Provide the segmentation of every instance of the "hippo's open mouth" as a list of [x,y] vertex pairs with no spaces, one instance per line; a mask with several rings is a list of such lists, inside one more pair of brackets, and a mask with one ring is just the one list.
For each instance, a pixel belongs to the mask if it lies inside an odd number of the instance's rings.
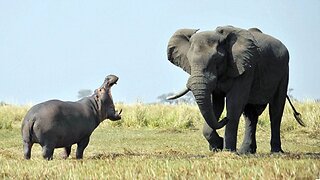
[[113,102],[113,98],[111,94],[111,87],[115,84],[116,84],[119,78],[117,76],[113,75],[108,75],[105,80],[104,85],[105,89],[106,88],[108,95],[110,98],[110,99],[109,103],[113,104],[109,106],[109,109],[107,109],[107,113],[108,117],[106,117],[112,121],[120,120],[121,118],[122,109],[120,109],[120,111],[115,110],[115,108]]
[[105,80],[106,81],[107,81],[106,85],[107,83],[107,86],[111,87],[115,84],[116,84],[119,78],[117,76],[113,75],[108,75]]

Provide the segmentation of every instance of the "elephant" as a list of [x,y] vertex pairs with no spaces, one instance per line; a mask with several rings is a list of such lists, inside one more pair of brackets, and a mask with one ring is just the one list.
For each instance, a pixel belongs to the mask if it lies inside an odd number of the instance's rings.
[[83,157],[84,150],[88,145],[91,134],[100,123],[106,119],[109,119],[113,121],[120,120],[122,109],[118,112],[115,108],[111,94],[111,87],[118,82],[118,77],[114,75],[108,75],[100,88],[96,89],[93,95],[83,98],[78,101],[74,102],[55,100],[50,100],[33,106],[27,113],[22,123],[21,130],[23,143],[24,159],[31,159],[31,149],[34,143],[40,144],[42,148],[43,158],[48,160],[52,160],[55,147],[56,148],[64,148],[64,153],[63,158],[67,158],[70,154],[72,145],[77,143],[76,158],[81,160]]
[[[222,26],[210,31],[206,31],[198,32],[200,29],[179,29],[173,34],[168,43],[167,50],[167,56],[169,61],[182,69],[190,75],[185,88],[178,94],[169,97],[166,99],[174,99],[184,95],[190,90],[193,94],[199,109],[205,121],[203,129],[203,134],[209,144],[210,151],[225,150],[235,152],[237,151],[237,136],[239,120],[242,113],[245,119],[245,133],[243,142],[239,152],[242,153],[255,153],[257,148],[256,141],[256,128],[258,118],[268,105],[271,124],[271,152],[283,152],[281,145],[280,132],[280,126],[286,99],[289,76],[289,54],[287,49],[283,43],[277,39],[264,33],[257,28],[252,28],[248,30],[230,26]],[[220,137],[216,130],[225,126],[224,138]],[[300,124],[304,125],[300,118],[300,114],[294,109],[296,119]],[[226,103],[226,117],[219,121]]]

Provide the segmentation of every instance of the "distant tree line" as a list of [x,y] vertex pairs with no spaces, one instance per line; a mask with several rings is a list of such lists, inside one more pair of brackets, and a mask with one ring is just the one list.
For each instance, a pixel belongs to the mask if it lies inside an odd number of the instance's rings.
[[90,96],[91,94],[92,96],[93,91],[89,89],[82,89],[78,91],[78,97],[77,95],[78,99],[79,99]]
[[8,104],[3,101],[1,101],[0,104],[0,106],[5,106],[10,105]]

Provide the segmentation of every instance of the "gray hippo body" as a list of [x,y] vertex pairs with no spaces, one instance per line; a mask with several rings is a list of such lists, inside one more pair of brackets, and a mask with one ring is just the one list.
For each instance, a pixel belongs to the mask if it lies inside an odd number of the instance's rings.
[[33,106],[27,113],[23,121],[21,130],[23,139],[24,153],[25,159],[30,159],[31,155],[31,148],[34,143],[39,143],[42,147],[43,157],[48,160],[52,159],[54,148],[65,148],[64,158],[68,157],[70,153],[72,144],[77,144],[76,158],[80,160],[83,156],[83,151],[88,145],[90,136],[96,127],[105,119],[116,120],[121,119],[121,111],[118,113],[115,109],[110,90],[113,84],[117,83],[118,77],[109,74],[101,87],[95,91],[93,95],[74,102],[55,100],[50,100]]

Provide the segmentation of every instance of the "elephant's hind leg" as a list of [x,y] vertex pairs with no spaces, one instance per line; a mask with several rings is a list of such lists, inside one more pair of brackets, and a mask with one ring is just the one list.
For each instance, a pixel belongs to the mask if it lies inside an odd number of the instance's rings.
[[243,113],[245,120],[245,132],[243,142],[241,147],[239,151],[240,154],[255,153],[256,153],[257,146],[256,143],[256,129],[259,115],[263,112],[266,107],[266,103],[265,105],[259,105],[247,104],[244,109],[244,113]]
[[288,81],[288,77],[286,77],[280,82],[279,87],[270,103],[269,104],[269,110],[271,125],[271,143],[270,141],[271,147],[271,152],[278,152],[283,153],[281,146],[280,130],[280,126],[284,109],[286,98]]
[[29,142],[25,142],[23,143],[24,157],[26,159],[30,159],[31,157],[31,151],[33,144],[34,143]]

